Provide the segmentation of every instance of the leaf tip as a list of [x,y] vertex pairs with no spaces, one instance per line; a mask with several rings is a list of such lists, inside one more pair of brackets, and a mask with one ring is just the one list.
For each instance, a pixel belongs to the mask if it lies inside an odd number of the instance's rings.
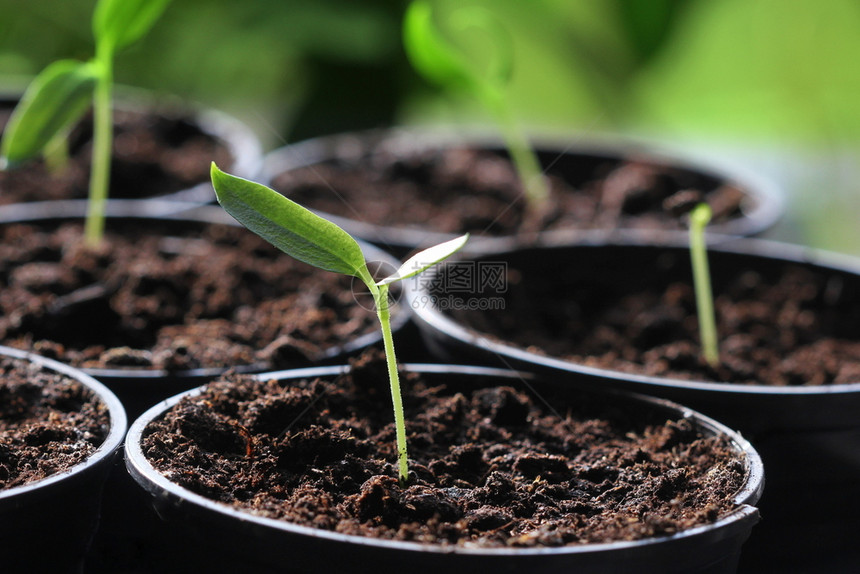
[[221,203],[222,195],[228,174],[220,169],[213,160],[210,165],[210,177],[212,185],[216,195],[216,199]]

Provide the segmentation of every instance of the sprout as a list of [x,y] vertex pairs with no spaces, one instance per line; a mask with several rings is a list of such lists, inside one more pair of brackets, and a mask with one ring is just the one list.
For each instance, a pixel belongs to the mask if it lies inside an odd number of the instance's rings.
[[44,153],[49,164],[56,166],[66,155],[66,137],[68,132],[87,110],[92,101],[94,108],[93,147],[88,209],[85,230],[85,239],[89,245],[96,246],[103,236],[105,205],[108,193],[113,129],[112,104],[113,78],[113,62],[116,52],[134,43],[144,36],[163,12],[170,0],[100,0],[94,10],[92,25],[95,42],[95,55],[90,61],[62,60],[50,64],[30,84],[9,121],[0,148],[3,166],[13,166]]
[[322,269],[355,277],[364,282],[373,297],[382,333],[394,412],[400,484],[405,484],[408,479],[406,432],[397,365],[390,322],[389,285],[411,277],[442,261],[460,249],[468,239],[468,234],[422,251],[403,263],[396,272],[379,281],[375,281],[368,270],[365,258],[357,242],[341,228],[263,185],[225,173],[212,163],[211,177],[218,201],[225,210],[242,224],[279,249],[299,260]]
[[690,248],[700,334],[703,356],[710,365],[716,367],[719,363],[719,351],[713,300],[705,240],[704,235],[704,229],[710,220],[713,212],[707,203],[701,203],[690,212]]
[[501,23],[489,11],[476,7],[462,8],[452,14],[452,26],[459,30],[477,28],[487,33],[493,40],[493,59],[485,70],[481,70],[463,53],[445,39],[433,24],[431,7],[425,0],[416,0],[408,6],[403,25],[403,42],[408,57],[414,68],[429,81],[453,91],[465,91],[478,100],[489,112],[498,124],[511,157],[525,190],[528,208],[539,213],[549,194],[539,162],[522,131],[516,125],[507,98],[507,89],[512,73],[513,55],[510,35]]

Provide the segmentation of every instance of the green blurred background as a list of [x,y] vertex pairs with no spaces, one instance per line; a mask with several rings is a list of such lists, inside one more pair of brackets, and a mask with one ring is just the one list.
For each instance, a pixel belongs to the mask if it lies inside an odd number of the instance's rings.
[[[578,140],[594,133],[613,133],[720,162],[731,161],[777,181],[787,196],[790,212],[771,237],[860,255],[860,195],[856,182],[860,172],[860,2],[853,0],[435,0],[441,22],[453,7],[476,3],[490,8],[508,23],[516,43],[515,75],[509,92],[520,121],[533,130],[567,133]],[[118,57],[116,76],[119,82],[179,96],[224,109],[253,125],[269,148],[315,135],[388,125],[485,123],[486,115],[467,98],[449,98],[413,74],[400,46],[400,20],[406,4],[403,0],[175,0],[147,38]],[[0,84],[15,85],[53,60],[66,57],[88,58],[93,53],[89,20],[95,0],[0,0]]]

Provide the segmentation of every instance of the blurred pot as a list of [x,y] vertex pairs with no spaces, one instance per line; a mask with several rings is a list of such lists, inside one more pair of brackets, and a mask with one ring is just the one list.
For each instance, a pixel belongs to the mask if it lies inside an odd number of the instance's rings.
[[[506,151],[496,136],[477,134],[466,136],[426,131],[389,131],[362,132],[322,137],[283,147],[266,154],[260,181],[337,223],[351,234],[400,255],[443,241],[467,231],[473,233],[467,251],[495,250],[532,242],[543,229],[528,229],[509,219],[521,210],[518,179],[499,181],[499,172],[511,172]],[[663,216],[666,197],[678,199],[689,190],[698,190],[720,215],[708,231],[715,235],[756,235],[773,226],[783,213],[782,197],[769,182],[735,168],[710,166],[622,141],[592,138],[586,140],[549,138],[535,139],[535,150],[554,188],[569,185],[568,190],[554,194],[569,202],[552,208],[581,214],[549,224],[575,237],[585,229],[624,228],[652,236],[667,230],[682,229],[680,219]],[[462,227],[440,234],[442,226],[451,225],[443,208],[461,215],[475,208],[475,194],[469,195],[470,186],[483,178],[489,180],[481,194],[498,195],[505,184],[510,187],[488,214],[471,214]],[[458,148],[477,151],[494,160],[487,165],[469,163],[452,175],[454,161],[442,154]],[[374,189],[386,191],[372,204],[361,203]],[[392,204],[386,221],[378,222],[376,216],[388,202]],[[409,199],[394,203],[401,190],[409,190]],[[441,205],[443,213],[430,220],[430,211]],[[627,198],[609,196],[627,192]],[[607,183],[614,172],[615,181]]]
[[81,572],[85,554],[92,540],[99,519],[103,486],[125,436],[127,426],[126,415],[119,400],[105,386],[78,370],[31,353],[0,346],[0,354],[36,364],[46,371],[51,371],[79,382],[97,396],[109,412],[110,429],[102,444],[83,462],[66,471],[29,484],[0,491],[0,547],[4,572]]
[[[114,145],[109,196],[116,199],[142,199],[154,197],[165,200],[207,203],[215,199],[209,178],[209,164],[214,158],[226,169],[241,177],[252,178],[258,173],[262,159],[261,142],[249,127],[234,117],[214,109],[163,98],[135,91],[125,90],[116,104]],[[27,201],[82,199],[88,195],[89,157],[79,152],[91,139],[92,126],[85,120],[69,134],[71,164],[68,174],[50,174],[41,163],[28,163],[7,172],[0,171],[0,215],[12,204]],[[19,94],[0,93],[0,132],[5,126],[5,121],[20,98]],[[25,193],[27,189],[39,186],[65,191]],[[175,174],[184,174],[185,181]]]

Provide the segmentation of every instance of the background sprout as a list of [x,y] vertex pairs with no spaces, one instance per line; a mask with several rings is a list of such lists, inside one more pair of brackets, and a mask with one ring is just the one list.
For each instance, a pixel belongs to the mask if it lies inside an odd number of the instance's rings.
[[403,43],[412,66],[427,80],[450,90],[465,91],[478,100],[489,112],[498,124],[507,148],[524,187],[529,209],[539,212],[549,194],[540,165],[525,136],[515,122],[507,97],[507,89],[512,73],[513,57],[512,42],[509,34],[500,21],[489,11],[478,7],[461,8],[453,13],[451,19],[452,28],[461,31],[476,27],[491,37],[493,46],[492,59],[483,71],[455,46],[446,40],[434,25],[430,6],[425,0],[415,0],[407,9],[403,24]]
[[3,167],[12,166],[45,153],[50,164],[62,163],[49,158],[63,158],[68,130],[83,116],[92,101],[94,109],[93,147],[89,194],[88,211],[85,227],[85,240],[90,245],[98,245],[103,235],[105,208],[109,185],[113,127],[112,104],[113,78],[113,62],[116,52],[141,39],[162,14],[170,0],[99,0],[93,13],[92,26],[95,43],[95,55],[90,61],[63,60],[52,63],[32,81],[10,119],[0,146]]
[[211,178],[218,202],[235,219],[279,249],[299,260],[322,269],[355,277],[364,282],[373,297],[382,333],[395,420],[399,481],[404,485],[408,479],[408,463],[405,422],[394,346],[390,322],[389,285],[411,277],[442,261],[460,249],[468,239],[467,234],[420,252],[404,262],[396,272],[379,281],[374,280],[367,268],[367,262],[357,242],[341,228],[263,185],[225,173],[212,163]]
[[708,363],[715,368],[719,363],[719,356],[718,341],[714,308],[704,231],[712,216],[712,211],[709,205],[705,203],[700,203],[690,212],[690,248],[700,334],[703,356]]

